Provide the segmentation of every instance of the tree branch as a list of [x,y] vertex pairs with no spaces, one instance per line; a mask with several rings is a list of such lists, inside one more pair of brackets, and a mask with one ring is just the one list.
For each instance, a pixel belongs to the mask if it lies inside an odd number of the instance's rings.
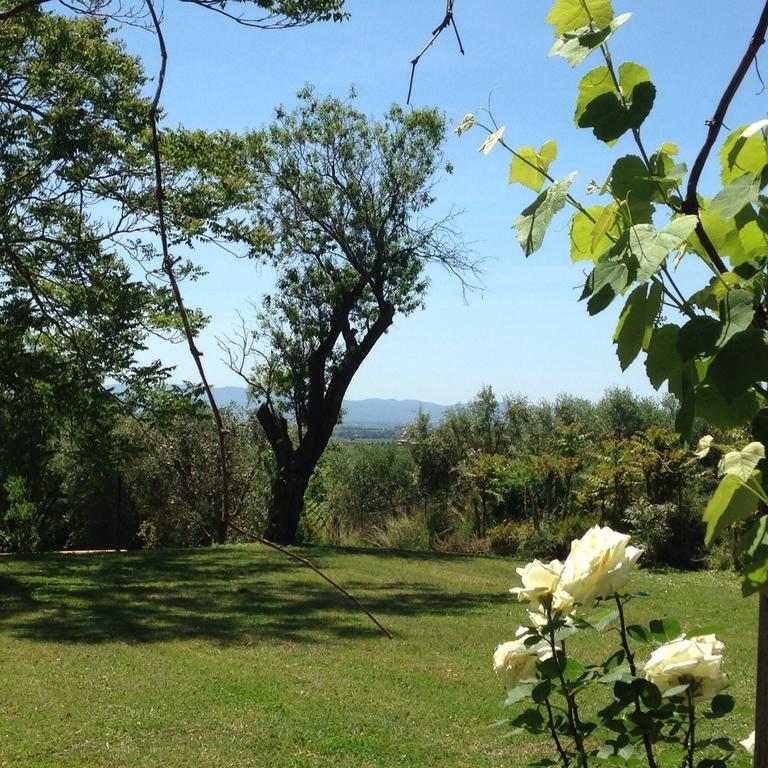
[[416,68],[421,58],[434,43],[439,36],[448,26],[452,26],[456,35],[460,53],[464,56],[465,52],[455,22],[453,10],[454,0],[446,0],[446,10],[444,18],[436,28],[432,31],[432,35],[430,39],[427,43],[411,61],[412,68],[410,77],[408,94],[406,104],[410,106],[413,85]]
[[[697,195],[697,188],[702,172],[726,115],[729,106],[756,56],[758,50],[764,44],[766,32],[768,28],[768,2],[766,2],[747,48],[738,66],[726,88],[715,110],[713,117],[706,122],[708,129],[705,141],[692,167],[687,186],[686,197],[682,206],[682,213],[699,216],[699,205]],[[728,270],[699,220],[696,229],[696,233],[707,254],[720,273],[728,272]]]
[[27,0],[13,7],[6,11],[0,13],[0,22],[11,18],[19,14],[50,1],[48,0]]
[[252,540],[274,549],[299,562],[313,571],[356,605],[382,632],[389,639],[394,639],[394,635],[380,623],[372,613],[362,605],[357,598],[323,572],[308,559],[303,557],[272,541],[244,529],[230,521],[228,525],[234,531]]
[[151,144],[154,163],[155,179],[155,193],[158,215],[158,224],[162,250],[162,267],[169,280],[190,352],[193,358],[210,406],[217,431],[222,488],[221,532],[225,532],[230,518],[229,499],[230,486],[226,437],[228,433],[202,363],[202,354],[196,346],[194,333],[174,269],[175,262],[170,253],[164,206],[165,195],[164,191],[158,125],[158,108],[164,84],[168,57],[160,22],[152,0],[146,0],[147,5],[158,40],[161,58],[161,62],[157,85],[149,113],[151,132]]

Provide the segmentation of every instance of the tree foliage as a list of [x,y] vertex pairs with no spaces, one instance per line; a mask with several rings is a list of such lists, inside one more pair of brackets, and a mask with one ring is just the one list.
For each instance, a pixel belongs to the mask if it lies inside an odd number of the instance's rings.
[[[690,168],[677,158],[678,148],[668,140],[654,151],[646,150],[640,129],[652,110],[656,88],[645,68],[631,61],[615,66],[607,41],[629,16],[614,17],[611,3],[557,1],[547,19],[555,28],[556,41],[551,51],[577,67],[591,55],[601,55],[604,63],[584,74],[579,84],[574,124],[591,129],[597,139],[611,146],[627,133],[637,153],[620,156],[613,164],[605,183],[594,191],[598,199],[587,208],[569,192],[572,176],[558,181],[549,171],[554,149],[545,158],[526,147],[516,150],[502,138],[497,142],[512,154],[510,181],[528,185],[533,171],[549,183],[515,224],[526,256],[539,249],[554,210],[568,205],[571,210],[570,234],[572,259],[592,262],[581,296],[590,314],[600,313],[620,297],[625,302],[613,337],[622,370],[643,352],[648,376],[655,389],[663,386],[680,401],[675,428],[689,440],[696,415],[723,429],[751,424],[756,439],[767,440],[768,399],[764,383],[768,377],[768,326],[766,322],[767,212],[763,190],[768,179],[768,123],[762,119],[729,131],[719,151],[721,189],[708,198],[699,193],[698,183],[734,95],[765,36],[768,8],[764,9],[746,53],[717,106],[703,146]],[[704,265],[711,277],[689,296],[681,290],[677,273],[692,271],[695,262]],[[761,554],[757,527],[743,540],[743,550]],[[712,501],[725,516],[732,496],[723,491]],[[753,511],[762,495],[744,490]],[[459,128],[463,132],[479,122],[469,115]],[[498,133],[495,126],[486,128],[490,134]]]
[[[422,218],[432,201],[432,180],[439,167],[444,121],[434,110],[405,111],[394,106],[381,121],[373,121],[348,103],[332,98],[320,99],[310,90],[304,90],[295,111],[278,110],[275,124],[248,137],[249,163],[257,189],[253,226],[261,233],[263,257],[277,274],[275,293],[265,296],[255,331],[245,333],[232,360],[246,377],[260,403],[257,414],[273,449],[278,470],[274,491],[275,501],[265,534],[278,542],[293,541],[307,484],[339,418],[343,397],[356,371],[399,314],[406,315],[421,307],[428,284],[425,268],[432,261],[458,273],[470,268],[446,221],[428,222]],[[249,373],[247,366],[255,355],[255,366]]]

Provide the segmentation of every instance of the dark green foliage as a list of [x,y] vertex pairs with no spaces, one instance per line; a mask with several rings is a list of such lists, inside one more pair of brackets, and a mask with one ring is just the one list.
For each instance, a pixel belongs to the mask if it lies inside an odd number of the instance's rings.
[[311,481],[306,500],[310,524],[314,527],[316,537],[336,543],[349,542],[372,544],[380,543],[381,535],[396,521],[403,517],[417,517],[423,530],[424,526],[414,475],[414,461],[410,448],[394,442],[353,445],[331,443]]
[[[565,557],[572,541],[594,524],[607,524],[632,534],[646,549],[645,563],[690,568],[703,565],[704,528],[699,518],[708,492],[715,482],[716,459],[704,469],[670,428],[675,419],[675,402],[634,396],[629,390],[609,389],[597,404],[568,395],[534,405],[520,396],[499,400],[487,386],[468,405],[451,408],[436,426],[422,413],[403,431],[407,446],[335,445],[313,477],[306,501],[313,524],[303,530],[314,540],[381,543],[391,539],[381,535],[385,526],[392,525],[391,540],[408,539],[423,547],[545,558]],[[739,440],[738,434],[721,439]]]

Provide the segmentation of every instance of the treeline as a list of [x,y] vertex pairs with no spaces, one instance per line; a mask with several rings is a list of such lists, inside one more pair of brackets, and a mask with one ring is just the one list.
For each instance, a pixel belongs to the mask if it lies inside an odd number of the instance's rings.
[[[221,488],[215,431],[211,427],[210,412],[196,390],[160,387],[140,393],[139,404],[132,404],[131,392],[125,391],[118,396],[99,387],[65,389],[55,379],[50,386],[5,388],[0,394],[0,547],[4,551],[39,551],[55,549],[126,548],[173,546],[204,546],[227,538],[220,525]],[[272,468],[262,430],[244,410],[230,407],[224,411],[230,446],[230,492],[239,522],[256,529],[263,523]]]
[[[486,387],[468,405],[453,407],[437,425],[424,413],[404,429],[401,440],[359,444],[340,440],[331,442],[310,482],[299,536],[305,542],[547,556],[563,555],[571,539],[598,522],[632,532],[648,548],[648,560],[688,567],[703,562],[701,511],[715,479],[712,467],[702,467],[673,431],[675,400],[636,397],[627,389],[609,389],[598,403],[567,395],[535,404],[520,395],[500,400]],[[142,396],[140,408],[126,407],[130,393],[72,390],[69,397],[41,388],[26,390],[24,404],[11,397],[0,401],[3,440],[0,449],[0,546],[9,552],[72,548],[114,548],[202,546],[234,538],[220,523],[221,490],[216,441],[207,407],[194,390],[160,388]],[[251,412],[235,407],[224,410],[228,433],[232,516],[239,528],[260,532],[266,518],[275,468],[264,433]]]
[[[677,401],[637,397],[625,389],[609,389],[598,403],[567,395],[535,404],[520,396],[498,400],[491,388],[485,388],[467,405],[454,408],[435,426],[424,413],[406,428],[401,444],[337,445],[325,455],[309,489],[304,536],[336,543],[508,554],[547,557],[564,556],[572,539],[597,522],[631,532],[647,549],[646,561],[683,567],[704,565],[702,511],[715,482],[713,466],[702,466],[673,430]],[[729,562],[728,546],[708,556],[719,565]],[[701,422],[697,430],[702,433],[709,428]]]

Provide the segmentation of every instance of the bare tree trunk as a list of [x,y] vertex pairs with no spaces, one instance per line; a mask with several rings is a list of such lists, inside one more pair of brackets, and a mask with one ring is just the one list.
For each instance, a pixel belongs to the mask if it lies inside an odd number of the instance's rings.
[[768,768],[768,596],[761,594],[759,598],[759,616],[757,646],[757,664],[756,687],[755,716],[755,743],[754,764],[755,768]]
[[272,487],[272,497],[264,530],[264,537],[268,540],[282,545],[298,543],[297,536],[298,526],[304,507],[304,494],[307,488],[310,475],[296,467],[280,468]]

